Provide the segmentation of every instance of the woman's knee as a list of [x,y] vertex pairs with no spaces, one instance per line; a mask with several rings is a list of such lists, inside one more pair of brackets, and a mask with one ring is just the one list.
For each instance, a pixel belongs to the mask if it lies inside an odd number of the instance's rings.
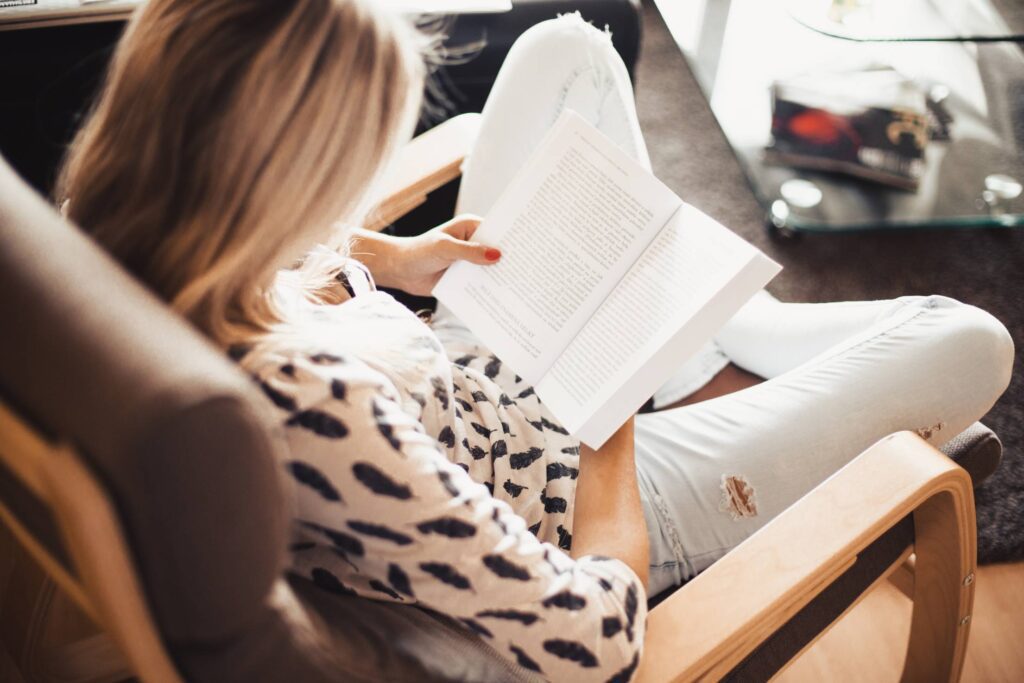
[[541,22],[531,27],[518,38],[510,49],[508,59],[509,63],[527,62],[546,72],[557,71],[575,72],[587,69],[593,69],[610,75],[616,72],[626,73],[624,63],[613,46],[610,33],[599,29],[583,19],[577,11]]
[[972,390],[994,402],[1006,390],[1011,378],[1015,351],[1013,341],[1006,327],[991,314],[975,306],[963,303],[948,297],[935,295],[921,298],[915,303],[925,308],[938,320],[940,331],[939,336],[951,362],[969,370],[968,380],[972,385]]

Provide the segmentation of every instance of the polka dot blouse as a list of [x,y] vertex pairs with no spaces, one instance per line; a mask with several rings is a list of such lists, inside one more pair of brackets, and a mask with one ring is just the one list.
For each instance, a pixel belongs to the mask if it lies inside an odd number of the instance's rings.
[[290,568],[328,591],[425,606],[455,618],[512,662],[554,681],[628,681],[637,667],[644,634],[646,597],[635,573],[619,560],[595,556],[570,559],[573,504],[578,467],[578,444],[554,419],[523,380],[484,349],[470,345],[445,349],[429,326],[384,292],[376,291],[360,264],[348,260],[337,277],[350,297],[339,305],[309,307],[310,325],[299,340],[280,339],[235,353],[279,411],[290,449],[282,463],[297,499]]

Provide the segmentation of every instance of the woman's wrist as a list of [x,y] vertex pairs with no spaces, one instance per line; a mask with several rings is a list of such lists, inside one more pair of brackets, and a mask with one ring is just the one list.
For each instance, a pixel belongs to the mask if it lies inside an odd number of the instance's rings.
[[396,274],[400,269],[398,265],[402,238],[358,228],[354,231],[350,245],[350,256],[361,262],[371,273],[377,285],[392,288],[401,288]]

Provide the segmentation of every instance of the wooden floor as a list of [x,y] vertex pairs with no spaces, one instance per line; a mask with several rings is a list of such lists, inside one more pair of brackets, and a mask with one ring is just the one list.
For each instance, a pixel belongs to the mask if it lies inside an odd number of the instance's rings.
[[[786,683],[804,683],[826,681],[898,681],[910,624],[911,603],[889,582],[884,582],[775,680]],[[962,683],[1016,683],[1024,681],[1024,562],[1009,564],[979,567],[972,625]]]

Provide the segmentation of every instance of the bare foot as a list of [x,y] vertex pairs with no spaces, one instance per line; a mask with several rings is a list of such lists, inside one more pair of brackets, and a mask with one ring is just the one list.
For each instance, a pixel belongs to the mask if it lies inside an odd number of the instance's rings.
[[668,405],[658,407],[655,411],[663,411],[697,403],[741,390],[763,382],[763,378],[740,368],[734,364],[730,363],[717,374],[712,380],[692,394]]

